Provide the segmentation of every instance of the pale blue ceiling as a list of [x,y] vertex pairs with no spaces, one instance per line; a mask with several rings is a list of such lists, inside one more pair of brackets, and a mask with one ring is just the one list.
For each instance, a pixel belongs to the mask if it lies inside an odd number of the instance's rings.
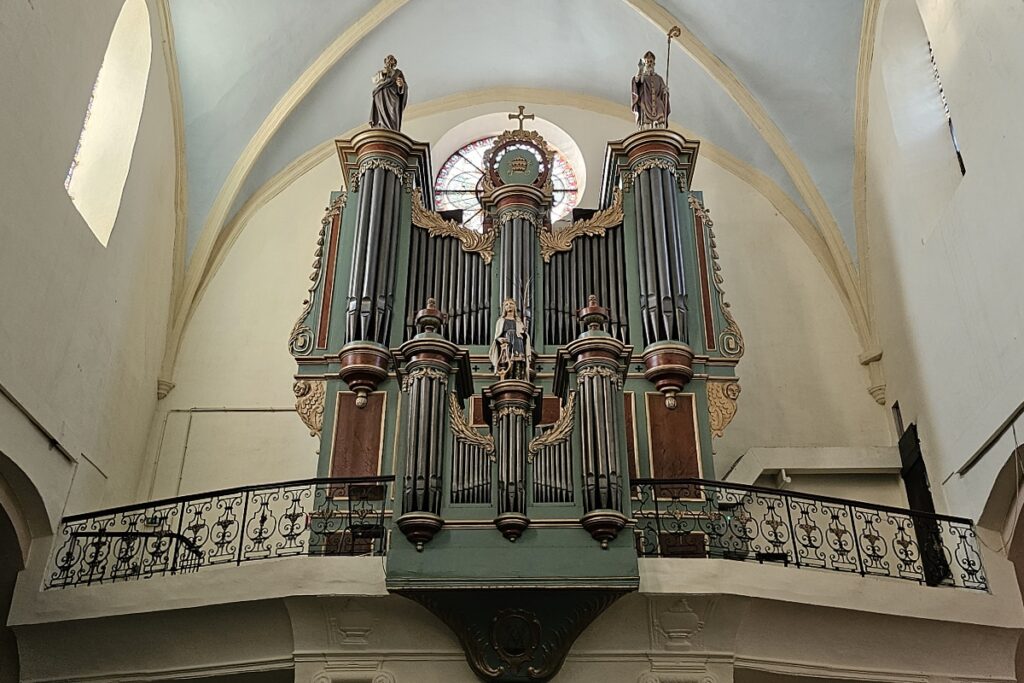
[[[666,38],[649,22],[620,0],[519,0],[413,0],[365,38],[331,70],[292,113],[259,158],[232,210],[236,210],[262,184],[308,149],[367,120],[370,78],[386,53],[395,52],[409,82],[411,102],[424,101],[468,90],[506,86],[522,86],[577,92],[628,103],[628,85],[639,55],[651,48],[663,59]],[[791,141],[835,215],[851,251],[855,246],[852,211],[853,107],[862,0],[789,0],[770,3],[739,0],[670,0],[665,4],[740,77]],[[374,3],[369,0],[339,2],[326,0],[171,0],[184,103],[189,184],[189,254],[193,248],[211,206],[236,158],[274,104],[316,55]],[[767,174],[803,206],[782,166],[745,116],[717,84],[678,48],[673,49],[671,78],[673,119]]]

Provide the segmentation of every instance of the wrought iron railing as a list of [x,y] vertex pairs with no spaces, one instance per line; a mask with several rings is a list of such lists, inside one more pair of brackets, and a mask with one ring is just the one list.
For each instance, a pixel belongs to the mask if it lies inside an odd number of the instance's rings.
[[632,482],[633,507],[637,550],[639,557],[709,557],[773,563],[911,580],[921,583],[988,590],[978,540],[972,520],[820,496],[696,479],[639,479]]
[[57,548],[46,581],[46,588],[59,588],[193,572],[205,567],[300,555],[383,555],[386,551],[392,477],[312,479],[275,484],[243,487],[156,501],[67,517],[62,521]]

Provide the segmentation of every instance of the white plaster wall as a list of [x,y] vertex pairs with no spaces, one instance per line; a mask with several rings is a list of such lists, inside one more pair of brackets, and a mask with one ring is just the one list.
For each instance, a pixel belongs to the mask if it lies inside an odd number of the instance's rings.
[[[237,410],[292,407],[295,365],[285,346],[305,294],[317,232],[330,193],[341,185],[339,164],[333,155],[291,183],[252,216],[209,285],[185,332],[174,375],[175,389],[159,405],[150,445],[150,467],[138,494],[142,498],[165,496],[235,485],[315,476],[317,444],[294,413],[263,420]],[[859,344],[838,297],[812,253],[766,199],[745,182],[702,157],[698,163],[693,187],[703,190],[715,223],[727,295],[746,338],[747,354],[738,367],[742,385],[738,415],[718,445],[719,474],[723,474],[734,459],[753,446],[889,445],[884,412],[866,392],[867,378],[857,359]],[[633,131],[628,121],[571,107],[531,104],[529,109],[573,135],[583,155],[589,178],[581,206],[595,206],[606,144]],[[515,110],[514,102],[498,102],[462,108],[406,122],[405,132],[415,139],[436,140],[461,122],[487,113]],[[227,407],[227,411],[202,413],[200,431],[194,414],[190,428],[185,410]],[[268,453],[266,443],[272,443],[276,453]]]
[[[33,430],[26,411],[78,462],[68,512],[127,500],[134,491],[155,401],[156,376],[162,353],[169,303],[174,231],[174,152],[169,92],[156,7],[149,6],[154,48],[141,124],[118,216],[107,248],[102,247],[72,204],[62,185],[80,133],[88,99],[121,4],[119,0],[99,0],[87,3],[24,2],[3,4],[0,15],[4,38],[0,43],[0,160],[0,383],[16,404],[27,435]],[[40,453],[31,437],[15,440],[8,430],[0,449],[24,470],[31,472],[46,501],[64,500],[68,493],[67,463],[56,448]]]
[[[1024,208],[1019,161],[1024,149],[1018,123],[1024,100],[1024,41],[1024,4],[1008,1],[951,3],[928,0],[918,1],[923,21],[914,16],[914,3],[893,0],[882,5],[871,78],[868,135],[868,223],[871,288],[887,375],[889,400],[899,400],[905,423],[917,422],[938,508],[966,516],[979,517],[995,476],[1010,453],[1005,447],[993,449],[964,478],[955,473],[1022,401],[1024,378],[1024,304],[1019,283],[1024,234],[1019,225]],[[936,92],[924,86],[915,90],[905,81],[891,80],[912,57],[910,49],[925,55],[914,68],[929,69],[925,41],[931,40],[968,171],[961,179],[948,135],[907,135],[908,130],[946,129]]]

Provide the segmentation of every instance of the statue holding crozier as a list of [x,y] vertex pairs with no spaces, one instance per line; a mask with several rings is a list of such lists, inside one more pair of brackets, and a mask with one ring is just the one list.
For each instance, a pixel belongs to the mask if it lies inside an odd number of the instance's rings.
[[638,73],[632,78],[631,87],[631,104],[638,126],[642,130],[653,128],[663,128],[667,126],[670,109],[668,85],[655,71],[655,56],[651,51],[647,51],[638,65]]
[[369,125],[400,132],[403,114],[407,103],[408,93],[407,85],[402,71],[397,68],[397,59],[392,55],[388,55],[384,62],[384,68],[376,73],[373,78],[374,87],[372,97],[372,102]]
[[489,357],[495,373],[501,380],[510,379],[529,380],[532,351],[532,347],[526,327],[518,312],[517,304],[514,299],[509,298],[502,304],[502,315],[496,322],[494,337],[490,346]]

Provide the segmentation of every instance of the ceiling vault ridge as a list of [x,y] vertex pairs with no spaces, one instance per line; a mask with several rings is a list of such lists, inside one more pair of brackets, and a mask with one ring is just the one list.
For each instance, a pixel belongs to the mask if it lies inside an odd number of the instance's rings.
[[160,378],[171,380],[185,325],[193,309],[197,294],[207,273],[222,227],[227,219],[230,208],[250,171],[266,146],[290,114],[323,77],[358,43],[405,4],[409,0],[381,0],[343,31],[304,71],[272,108],[239,156],[221,187],[207,216],[187,267],[180,295],[174,305],[172,322],[168,327],[164,357],[161,364]]
[[839,278],[842,292],[850,310],[855,330],[864,351],[872,349],[874,336],[866,307],[860,279],[834,217],[803,162],[763,106],[744,85],[732,70],[694,35],[683,22],[655,0],[622,0],[636,11],[666,33],[674,26],[680,27],[680,34],[674,38],[675,42],[719,84],[740,108],[774,153],[809,209],[827,247],[828,255]]
[[[840,274],[829,254],[828,247],[814,223],[787,193],[769,176],[710,141],[701,139],[702,156],[750,185],[766,198],[793,228],[819,263],[832,284],[850,319],[852,327],[856,325],[851,303],[843,288]],[[405,120],[412,121],[444,112],[486,104],[514,102],[536,105],[567,106],[632,122],[634,117],[628,106],[592,95],[539,88],[497,86],[483,89],[466,91],[410,105],[406,111]],[[183,324],[174,345],[179,343],[192,316],[221,265],[253,215],[293,182],[333,154],[335,150],[334,140],[327,140],[302,154],[260,186],[228,221],[216,240],[200,283],[183,315]],[[691,139],[700,139],[699,135],[670,121],[672,129]],[[339,134],[341,138],[349,137],[365,127],[361,125]]]
[[[172,316],[179,305],[185,274],[186,251],[188,220],[187,207],[187,165],[182,90],[175,45],[173,24],[169,6],[169,0],[155,0],[162,34],[162,44],[170,98],[175,156],[175,181],[174,194],[175,228],[172,252],[172,273],[171,290],[169,296],[169,310]],[[161,375],[159,380],[169,379]]]

